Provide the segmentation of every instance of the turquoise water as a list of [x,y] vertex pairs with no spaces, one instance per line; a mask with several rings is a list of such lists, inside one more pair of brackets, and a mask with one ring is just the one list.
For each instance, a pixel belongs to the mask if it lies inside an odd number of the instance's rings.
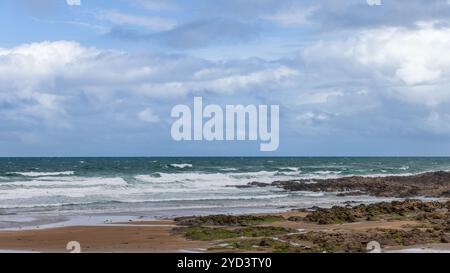
[[337,202],[338,198],[333,193],[288,192],[275,188],[239,188],[233,187],[255,181],[268,183],[278,180],[301,179],[321,179],[355,175],[370,176],[404,175],[439,170],[450,170],[450,158],[0,158],[0,214],[36,212],[75,212],[79,213],[100,212],[148,211],[166,209],[208,208],[255,207],[261,208],[296,206],[310,206],[320,203]]

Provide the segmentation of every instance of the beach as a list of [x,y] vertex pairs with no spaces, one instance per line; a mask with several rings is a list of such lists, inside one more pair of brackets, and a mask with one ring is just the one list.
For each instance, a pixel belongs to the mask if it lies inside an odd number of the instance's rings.
[[1,159],[0,172],[0,252],[70,252],[66,247],[69,242],[79,242],[82,252],[313,252],[367,252],[367,243],[377,241],[384,252],[446,252],[449,248],[449,236],[450,158],[312,158],[223,158],[219,159],[207,158],[108,158],[70,158],[64,159]]
[[431,252],[435,253],[450,252],[450,199],[440,198],[433,201],[426,201],[415,199],[367,204],[358,204],[347,202],[328,208],[290,209],[283,212],[271,213],[204,215],[200,216],[187,213],[180,217],[145,220],[142,216],[137,218],[121,215],[115,216],[107,215],[85,216],[41,226],[26,226],[18,228],[12,228],[0,231],[0,252],[38,252],[65,253],[73,251],[67,244],[74,242],[80,246],[79,252],[108,253],[138,252],[147,253],[199,253],[216,252],[225,253],[248,252],[257,253],[286,252],[314,253],[323,252],[370,252],[369,244],[374,242],[380,246],[379,252],[402,253]]
[[[69,242],[75,241],[80,244],[81,252],[90,253],[109,252],[176,253],[234,252],[318,252],[314,245],[318,239],[322,245],[336,246],[335,252],[365,252],[364,245],[370,239],[359,237],[363,234],[384,240],[387,245],[382,245],[383,252],[450,252],[450,240],[448,222],[444,223],[441,231],[431,233],[429,228],[436,230],[436,226],[424,227],[424,222],[412,217],[399,217],[391,218],[389,214],[383,215],[376,220],[357,220],[350,222],[320,224],[316,222],[302,221],[311,213],[303,211],[290,211],[284,213],[237,216],[218,216],[186,217],[167,220],[139,221],[108,223],[100,225],[76,226],[23,230],[0,231],[0,246],[3,252],[38,252],[65,253],[71,251],[65,248]],[[231,231],[227,236],[223,236],[223,230],[232,231],[242,229],[236,237]],[[294,237],[300,235],[311,236],[300,239]],[[341,241],[334,238],[347,235]],[[190,218],[191,223],[183,222]],[[381,233],[389,235],[383,237]],[[397,238],[406,240],[401,242]],[[390,237],[395,239],[390,242]]]
[[[450,253],[450,29],[450,0],[369,0],[335,1],[218,0],[214,1],[144,0],[91,1],[85,0],[19,0],[1,2],[0,7],[0,160],[0,253],[271,253]],[[129,272],[134,264],[183,271],[270,271],[283,267],[306,268],[297,255],[248,255],[184,255],[157,255],[142,262],[127,263],[117,259]],[[327,264],[337,270],[337,262],[305,258],[317,268]],[[372,267],[387,267],[384,262],[366,261],[361,269]],[[404,262],[395,257],[395,264],[415,266],[422,261]],[[354,265],[339,258],[340,265],[346,270]]]
[[171,232],[173,223],[172,221],[154,221],[145,225],[84,226],[80,226],[33,230],[0,232],[0,247],[6,252],[10,251],[37,252],[54,252],[61,253],[70,252],[65,248],[70,241],[76,241],[80,243],[82,252],[143,252],[150,253],[181,252],[185,251],[200,252],[204,251],[211,245],[207,243],[196,242],[187,240],[180,235],[175,235]]

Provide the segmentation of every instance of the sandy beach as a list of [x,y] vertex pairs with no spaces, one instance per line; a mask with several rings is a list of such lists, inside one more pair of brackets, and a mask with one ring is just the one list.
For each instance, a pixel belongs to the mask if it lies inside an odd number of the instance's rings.
[[83,252],[144,252],[148,253],[159,252],[204,252],[211,244],[204,242],[196,242],[187,240],[180,235],[173,234],[171,230],[174,226],[174,221],[156,221],[131,224],[126,224],[94,226],[80,226],[56,228],[38,230],[16,231],[10,231],[0,232],[0,248],[5,251],[9,250],[31,252],[69,252],[66,248],[67,243],[71,241],[76,241],[80,243]]
[[[219,0],[213,1],[143,0],[90,1],[86,0],[0,0],[0,140],[0,253],[16,252],[47,253],[216,253],[221,255],[152,255],[157,256],[220,256],[224,253],[290,253],[450,252],[450,53],[450,0],[333,0]],[[218,265],[217,269],[276,269],[282,262],[270,266],[252,257],[247,265],[236,259]],[[166,265],[187,271],[213,268],[216,261],[209,259],[208,267],[196,266],[197,258]],[[296,270],[304,266],[293,254],[293,260]],[[131,264],[116,259],[131,272]],[[150,270],[157,266],[147,263]]]
[[[29,230],[0,231],[0,249],[4,252],[56,252],[60,253],[71,252],[65,248],[69,241],[76,241],[80,243],[82,252],[86,253],[93,252],[118,252],[173,253],[235,252],[272,252],[273,248],[264,248],[254,244],[251,249],[231,248],[229,238],[192,239],[179,230],[185,225],[178,219],[165,220],[121,222],[98,225],[65,227]],[[262,220],[253,224],[242,224],[248,228],[286,229],[279,234],[257,235],[248,237],[244,236],[233,238],[245,241],[267,239],[283,242],[282,237],[286,235],[315,233],[332,234],[344,234],[365,233],[369,234],[375,230],[382,230],[410,232],[413,227],[423,227],[422,222],[408,219],[403,220],[385,219],[373,221],[359,221],[350,223],[330,224],[321,224],[302,221],[293,221],[292,218],[305,217],[310,213],[301,211],[289,211],[284,213],[268,214],[259,214],[240,216],[227,216],[227,220],[238,221],[243,217],[256,217],[253,219],[275,219],[273,220]],[[418,244],[412,243],[405,245],[386,245],[382,251],[389,252],[450,252],[450,243],[440,243]],[[242,225],[238,224],[224,223],[217,225],[213,222],[197,227],[214,229],[223,228],[232,230]],[[204,219],[217,216],[204,216],[191,219]],[[296,246],[295,242],[290,245]]]
[[[379,244],[383,252],[450,252],[450,209],[449,190],[450,172],[431,172],[423,174],[409,176],[371,177],[353,177],[315,181],[303,180],[279,181],[272,184],[250,183],[243,188],[282,187],[284,191],[297,192],[307,190],[311,192],[333,193],[339,198],[344,198],[336,205],[305,208],[286,207],[264,212],[249,208],[245,210],[235,208],[234,213],[228,207],[218,210],[189,210],[171,211],[172,216],[157,216],[149,211],[148,217],[122,214],[64,216],[56,214],[53,219],[36,214],[22,218],[18,215],[3,215],[4,225],[0,233],[0,251],[5,252],[71,252],[67,248],[67,244],[74,241],[80,244],[81,252],[144,252],[148,253],[229,252],[259,252],[263,253],[276,252],[286,253],[349,252],[368,252],[367,245],[371,242]],[[359,195],[395,198],[395,201],[380,201],[368,203],[345,201],[345,197]]]
[[[130,224],[126,224],[120,223],[109,226],[93,226],[67,227],[37,230],[0,232],[0,248],[7,250],[31,252],[69,252],[66,248],[67,243],[71,241],[77,241],[81,244],[83,252],[144,252],[148,253],[175,252],[206,252],[208,248],[213,246],[213,242],[209,242],[188,240],[179,234],[174,234],[172,230],[176,223],[170,219],[165,221],[137,222]],[[312,224],[280,223],[273,225],[284,227],[300,229],[307,231],[332,230],[363,230],[374,227],[395,228],[400,228],[405,225],[413,223],[407,221],[399,221],[395,222],[378,222],[337,225],[320,226]]]

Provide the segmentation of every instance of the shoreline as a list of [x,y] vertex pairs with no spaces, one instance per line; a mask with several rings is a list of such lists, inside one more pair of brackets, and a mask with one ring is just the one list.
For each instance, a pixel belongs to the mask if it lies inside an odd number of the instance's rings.
[[[180,208],[157,210],[141,211],[134,213],[128,211],[103,213],[99,212],[94,212],[81,214],[77,212],[64,214],[56,214],[53,212],[42,214],[33,213],[29,214],[12,214],[0,215],[0,232],[5,231],[19,231],[45,229],[79,226],[102,226],[106,224],[125,222],[143,222],[176,219],[174,218],[189,216],[204,216],[225,214],[228,215],[245,215],[274,214],[287,213],[292,210],[316,208],[330,208],[334,206],[357,205],[366,204],[374,204],[382,202],[388,202],[405,200],[407,198],[382,198],[367,196],[369,198],[356,201],[350,201],[344,198],[340,201],[328,202],[320,202],[313,206],[283,206],[279,207],[271,206],[262,208],[260,207],[244,207],[240,206],[234,207],[220,207],[190,208],[180,209]],[[440,198],[419,196],[414,198],[425,202],[438,201],[445,202],[449,198]]]
[[[33,214],[11,215],[0,215],[0,232],[7,231],[23,231],[58,228],[80,226],[99,226],[110,225],[113,223],[123,223],[148,222],[173,219],[178,217],[191,216],[204,216],[218,214],[224,214],[237,215],[248,214],[281,213],[289,210],[291,208],[267,207],[269,208],[246,207],[227,207],[225,208],[204,208],[190,209],[192,208],[149,211],[143,211],[136,213],[125,212],[93,213],[80,214],[78,213],[71,213],[64,215],[59,215],[52,213],[45,215]],[[9,220],[10,221],[2,221],[2,217]]]
[[[158,253],[194,253],[217,252],[272,252],[290,236],[302,236],[306,234],[321,235],[330,233],[334,236],[349,236],[374,233],[381,230],[403,232],[405,236],[418,227],[423,230],[424,223],[413,218],[391,218],[389,214],[382,214],[379,219],[371,220],[361,220],[327,223],[305,221],[308,216],[323,217],[320,213],[326,213],[325,217],[337,215],[341,217],[341,209],[352,211],[361,206],[376,209],[384,204],[389,207],[402,207],[413,201],[411,206],[418,207],[428,204],[447,204],[442,202],[426,202],[409,200],[386,203],[377,203],[370,205],[348,206],[344,205],[327,209],[321,208],[314,210],[291,210],[275,213],[265,213],[221,215],[187,216],[169,219],[161,219],[128,221],[124,216],[121,221],[114,221],[100,224],[51,227],[37,229],[0,231],[0,252],[69,252],[66,248],[67,243],[71,241],[79,241],[83,252],[135,252]],[[388,245],[382,250],[387,253],[410,252],[450,252],[450,242],[436,243],[435,239],[425,244],[419,239],[422,233],[413,237],[417,244],[397,245]],[[270,232],[248,237],[213,238],[202,238],[203,234],[207,234],[212,230],[231,231],[236,229],[248,229],[254,232],[262,229]],[[195,232],[199,227],[201,232],[191,238],[188,229]],[[297,243],[289,242],[290,250],[297,250]],[[253,245],[249,248],[240,244],[251,241]],[[448,210],[435,209],[448,217]],[[237,244],[237,248],[230,248],[230,244]],[[306,252],[310,251],[308,244],[306,244]],[[272,234],[271,230],[282,231]],[[447,230],[443,235],[450,237]],[[240,223],[243,219],[250,222]],[[257,245],[253,240],[260,240]],[[339,211],[335,215],[329,213]],[[350,240],[349,244],[355,243]]]
[[[0,220],[8,218],[10,226],[0,230],[0,249],[7,251],[55,252],[68,252],[65,245],[71,241],[79,241],[83,252],[283,252],[367,252],[366,248],[367,242],[374,241],[382,243],[383,250],[389,252],[450,251],[450,172],[434,172],[419,175],[379,178],[355,177],[314,181],[308,180],[278,181],[268,184],[255,182],[249,183],[248,187],[277,187],[287,191],[340,192],[337,196],[340,201],[332,206],[320,206],[320,202],[314,203],[314,207],[229,207],[196,209],[188,208],[179,210],[126,213],[102,213],[87,215],[61,215],[53,218],[53,222],[47,223],[52,217],[48,215],[4,215]],[[347,201],[365,195],[372,198],[372,202]],[[14,223],[9,217],[16,218]]]

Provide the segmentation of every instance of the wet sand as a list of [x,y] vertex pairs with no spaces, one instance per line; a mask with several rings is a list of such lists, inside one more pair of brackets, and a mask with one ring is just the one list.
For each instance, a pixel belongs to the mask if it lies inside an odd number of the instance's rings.
[[143,225],[122,225],[118,224],[97,226],[78,226],[37,230],[17,231],[6,231],[0,232],[0,247],[3,251],[7,250],[35,252],[69,252],[66,248],[67,243],[71,241],[77,241],[81,244],[82,252],[137,252],[156,253],[179,252],[204,252],[211,244],[207,242],[196,242],[187,240],[183,236],[172,233],[173,221],[153,221],[150,223],[148,222]]
[[[4,252],[12,251],[29,252],[71,252],[66,249],[67,242],[76,241],[81,244],[82,252],[114,252],[170,253],[191,252],[205,252],[217,242],[211,241],[190,241],[180,234],[174,233],[175,222],[171,220],[162,220],[160,221],[148,221],[125,223],[115,223],[98,226],[80,226],[21,231],[0,231],[0,248]],[[418,224],[413,221],[372,221],[370,222],[363,222],[327,225],[320,225],[312,223],[294,222],[287,222],[271,223],[270,226],[277,226],[306,231],[362,231],[373,228],[403,229],[408,226]],[[437,246],[419,246],[430,249],[445,249],[450,250],[450,244],[441,244]],[[288,212],[280,215],[284,216],[301,215],[301,213]],[[399,247],[393,251],[402,251]]]

